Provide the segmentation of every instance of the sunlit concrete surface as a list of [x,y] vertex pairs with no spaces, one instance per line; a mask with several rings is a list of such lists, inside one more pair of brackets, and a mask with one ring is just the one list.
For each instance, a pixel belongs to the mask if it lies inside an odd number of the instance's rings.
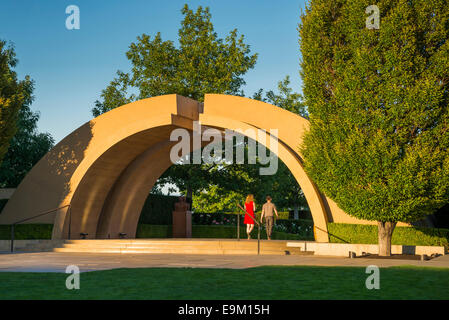
[[385,267],[409,265],[416,266],[449,268],[449,255],[442,256],[428,261],[385,259],[374,259],[358,258],[354,259],[331,257],[301,256],[260,256],[254,255],[250,256],[238,255],[194,255],[172,254],[104,254],[82,253],[63,253],[48,252],[44,253],[30,253],[0,254],[0,271],[17,272],[65,272],[67,266],[72,265],[78,266],[81,272],[122,268],[149,268],[170,267],[181,268],[185,267],[198,268],[225,268],[240,269],[264,266],[352,266],[365,267],[371,265],[375,265],[379,267]]

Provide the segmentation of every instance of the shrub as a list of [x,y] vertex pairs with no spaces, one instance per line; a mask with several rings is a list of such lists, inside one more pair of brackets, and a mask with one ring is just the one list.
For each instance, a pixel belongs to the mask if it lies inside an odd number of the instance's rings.
[[170,225],[157,225],[143,224],[139,224],[137,230],[136,234],[136,238],[168,238],[172,237],[172,226]]
[[[15,239],[18,240],[44,239],[51,239],[53,226],[52,224],[19,224],[15,226]],[[0,225],[0,240],[11,240],[11,225]]]
[[[443,229],[420,227],[396,227],[392,236],[392,244],[397,245],[411,245],[434,246],[444,246],[448,249],[449,243],[449,229]],[[344,224],[340,223],[328,223],[328,230],[330,237],[330,242],[340,243],[378,244],[377,225]]]
[[[229,213],[230,214],[222,213],[198,213],[196,212],[192,214],[192,224],[197,225],[237,225],[237,214]],[[240,223],[243,224],[243,215],[240,218]]]
[[279,231],[291,234],[295,234],[299,235],[301,239],[308,240],[314,240],[313,227],[313,220],[291,220],[277,219],[274,228],[275,231]]
[[[313,229],[313,220],[297,220],[277,219],[273,231],[281,232],[298,235],[301,239],[310,240],[314,240]],[[235,226],[237,223],[237,213],[194,213],[192,216],[192,221],[193,225],[216,225]],[[244,228],[243,220],[244,221],[243,213],[240,216],[240,225]],[[260,222],[260,212],[256,214],[256,220]],[[288,212],[284,212],[283,215],[279,214],[282,217],[288,216]]]
[[[227,212],[229,213],[208,213],[194,212],[192,215],[192,223],[198,225],[220,225],[218,224],[227,225],[237,225],[237,215],[240,213]],[[280,219],[284,220],[288,220],[289,212],[278,212]],[[255,217],[257,221],[260,221],[261,212],[256,212]],[[243,224],[244,217],[244,213],[242,211],[240,214],[240,223]]]
[[[193,238],[236,238],[236,234],[237,230],[236,225],[192,225],[192,234]],[[49,224],[21,224],[15,226],[15,240],[40,239],[51,239],[53,225]],[[284,225],[285,221],[278,220],[274,228],[272,236],[273,239],[296,240],[310,240],[311,236],[313,240],[313,232],[311,233],[302,227],[295,229],[295,223],[288,227]],[[172,225],[139,224],[136,233],[136,238],[172,238]],[[11,236],[11,225],[0,225],[0,240],[9,240]],[[243,223],[240,228],[240,234],[241,238],[246,238],[246,230]],[[261,228],[261,239],[266,238],[265,228]],[[257,237],[257,226],[252,233],[253,238]],[[290,233],[289,230],[297,230],[297,233]]]
[[163,195],[149,194],[142,209],[139,222],[141,224],[169,225],[172,224],[172,213],[174,209],[174,204],[178,201],[179,197],[177,196],[167,196]]
[[[237,238],[237,230],[235,226],[215,225],[194,225],[192,228],[192,238],[219,238],[228,239]],[[172,237],[172,225],[138,225],[136,238],[168,238]],[[300,240],[302,239],[300,235],[284,233],[286,232],[273,231],[272,239],[283,240]],[[243,239],[247,237],[245,228],[240,228],[240,237]],[[261,239],[266,239],[266,234],[263,228],[261,231]],[[253,238],[257,238],[257,228],[252,233]]]

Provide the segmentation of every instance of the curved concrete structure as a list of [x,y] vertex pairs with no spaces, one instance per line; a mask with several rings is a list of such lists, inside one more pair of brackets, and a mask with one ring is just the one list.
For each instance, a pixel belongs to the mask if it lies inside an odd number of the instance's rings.
[[80,233],[88,233],[88,238],[118,238],[120,232],[126,233],[130,237],[135,237],[136,229],[142,207],[155,182],[172,163],[169,156],[171,147],[177,142],[170,142],[170,134],[173,129],[180,127],[192,129],[194,120],[199,120],[201,125],[221,129],[264,129],[268,132],[272,129],[278,129],[278,156],[289,168],[301,187],[308,202],[316,227],[316,241],[328,242],[327,222],[368,223],[349,217],[331,200],[322,195],[304,171],[299,150],[303,135],[309,124],[306,119],[285,110],[259,101],[233,96],[210,94],[205,97],[205,104],[177,95],[167,95],[142,100],[117,108],[94,119],[79,128],[65,138],[40,160],[22,182],[0,215],[0,224],[10,224],[49,210],[71,204],[71,215],[66,214],[66,210],[59,210],[55,214],[33,219],[29,223],[54,223],[53,239],[67,239],[70,224],[71,238],[79,238]]

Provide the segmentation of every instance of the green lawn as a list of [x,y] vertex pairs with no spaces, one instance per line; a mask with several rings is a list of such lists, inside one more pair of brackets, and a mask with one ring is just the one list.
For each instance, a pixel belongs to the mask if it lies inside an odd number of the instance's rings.
[[365,268],[353,267],[311,267],[305,266],[285,267],[272,266],[241,270],[227,269],[175,268],[120,269],[81,273],[81,290],[66,290],[64,281],[68,275],[61,273],[22,273],[0,272],[0,299],[225,299],[377,299],[449,299],[449,269],[410,267],[393,267],[380,270],[380,290],[369,290],[365,288],[366,273]]

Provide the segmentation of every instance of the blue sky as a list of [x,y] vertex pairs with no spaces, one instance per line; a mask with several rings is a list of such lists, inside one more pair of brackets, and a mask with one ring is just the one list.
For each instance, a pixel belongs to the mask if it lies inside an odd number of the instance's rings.
[[[305,7],[304,0],[239,0],[191,1],[168,0],[164,1],[142,0],[119,1],[115,0],[39,0],[2,0],[0,4],[0,39],[12,42],[15,46],[19,64],[16,69],[21,79],[28,74],[35,82],[35,100],[31,108],[40,112],[39,130],[51,133],[57,142],[84,123],[92,118],[91,110],[94,102],[102,91],[114,77],[117,70],[128,71],[131,66],[125,55],[129,45],[142,33],[153,35],[160,31],[163,39],[176,41],[182,15],[180,11],[185,2],[194,10],[200,5],[210,7],[214,27],[219,36],[224,38],[230,30],[237,28],[240,34],[244,34],[253,53],[257,52],[259,56],[256,66],[244,76],[247,83],[244,89],[246,95],[251,95],[260,88],[268,90],[276,87],[278,81],[290,74],[294,91],[301,91],[301,82],[299,76],[299,51],[297,27],[301,8]],[[80,10],[80,30],[66,30],[65,23],[67,16],[65,10],[68,5],[77,5]]]

